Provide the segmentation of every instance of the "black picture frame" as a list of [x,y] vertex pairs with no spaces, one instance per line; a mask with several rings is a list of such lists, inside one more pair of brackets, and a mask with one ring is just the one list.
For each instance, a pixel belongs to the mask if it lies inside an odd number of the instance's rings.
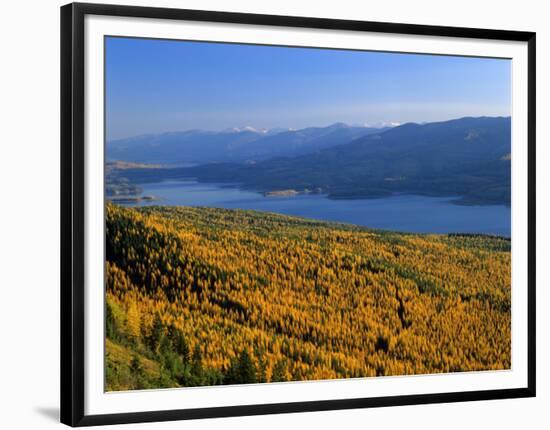
[[[527,397],[535,396],[536,374],[535,317],[535,252],[536,248],[535,203],[536,53],[536,34],[528,32],[404,24],[238,13],[97,4],[73,3],[61,7],[61,240],[61,422],[71,426],[82,426],[238,416],[392,406]],[[528,48],[528,277],[526,286],[528,290],[528,387],[521,388],[350,399],[222,407],[98,415],[85,415],[84,364],[84,196],[85,189],[84,168],[84,51],[85,47],[84,20],[86,15],[201,21],[207,22],[345,30],[352,31],[483,39],[527,42]]]

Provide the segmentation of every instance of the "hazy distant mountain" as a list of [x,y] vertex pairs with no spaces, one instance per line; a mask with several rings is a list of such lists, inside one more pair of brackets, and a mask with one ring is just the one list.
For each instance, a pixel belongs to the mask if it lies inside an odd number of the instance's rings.
[[337,123],[328,127],[315,127],[298,130],[281,129],[259,130],[249,127],[228,129],[220,132],[193,130],[140,136],[107,142],[107,159],[111,161],[119,160],[142,163],[179,164],[191,163],[196,164],[219,162],[231,162],[256,161],[281,156],[296,156],[321,150],[329,147],[348,143],[354,139],[387,129],[367,127],[352,127],[341,123]]
[[133,162],[170,164],[203,163],[233,160],[231,154],[241,145],[259,140],[265,136],[263,133],[247,129],[232,129],[219,132],[196,130],[191,130],[180,132],[171,132],[159,134],[150,134],[107,142],[107,159],[111,161],[120,160]]
[[[364,136],[347,144],[335,146],[305,155],[293,157],[282,157],[251,164],[223,164],[199,166],[177,172],[178,176],[195,177],[202,181],[231,182],[241,183],[245,187],[265,192],[281,190],[294,190],[300,192],[309,192],[313,190],[329,194],[331,198],[362,198],[388,195],[395,192],[434,195],[460,195],[465,203],[510,203],[510,181],[511,121],[509,117],[465,118],[442,122],[422,124],[409,123],[378,133]],[[334,126],[332,134],[345,128]],[[284,135],[278,134],[273,139]]]

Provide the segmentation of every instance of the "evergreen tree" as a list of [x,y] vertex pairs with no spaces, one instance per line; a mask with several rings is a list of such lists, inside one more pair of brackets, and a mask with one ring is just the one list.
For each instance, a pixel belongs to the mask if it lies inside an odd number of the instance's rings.
[[113,312],[112,307],[107,301],[105,312],[106,312],[105,319],[105,325],[106,335],[108,339],[118,340],[119,336],[118,335],[118,329],[116,321]]
[[180,330],[174,329],[172,336],[172,344],[175,351],[181,358],[182,362],[185,364],[190,362],[191,356],[190,350],[187,342],[185,337]]
[[130,367],[132,373],[137,374],[141,373],[142,371],[141,361],[137,355],[134,355],[131,362]]
[[191,364],[191,374],[197,377],[201,377],[202,375],[203,368],[202,367],[202,355],[199,344],[196,344],[193,352]]
[[282,359],[278,361],[274,367],[271,379],[272,382],[284,382],[288,381],[287,375],[286,364],[286,360]]
[[224,382],[227,384],[240,384],[253,383],[257,382],[257,370],[247,350],[245,348],[237,359],[233,360],[231,366],[228,371]]
[[140,389],[149,388],[145,375],[141,361],[138,355],[134,355],[130,364],[131,377],[132,377],[134,381],[134,385],[135,389]]
[[170,340],[167,336],[161,335],[161,338],[159,346],[159,352],[161,355],[165,355],[170,352],[171,352],[173,348]]
[[253,362],[251,357],[246,349],[244,349],[241,354],[239,361],[239,369],[240,383],[254,383],[258,381],[256,375],[257,371],[256,367]]
[[152,329],[148,339],[148,345],[152,352],[157,353],[160,343],[161,343],[164,332],[162,321],[159,315],[157,314],[154,320]]

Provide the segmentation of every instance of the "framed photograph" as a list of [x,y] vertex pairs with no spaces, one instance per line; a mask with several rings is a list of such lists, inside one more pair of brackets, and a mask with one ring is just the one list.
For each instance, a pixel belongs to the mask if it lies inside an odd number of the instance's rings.
[[61,7],[61,422],[78,426],[525,397],[535,396],[535,33],[525,32],[77,3]]

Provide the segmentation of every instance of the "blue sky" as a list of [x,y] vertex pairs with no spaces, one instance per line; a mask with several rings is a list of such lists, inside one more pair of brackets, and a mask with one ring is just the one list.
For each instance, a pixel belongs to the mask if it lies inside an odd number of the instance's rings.
[[509,60],[355,51],[278,47],[231,44],[119,38],[106,38],[106,86],[107,140],[149,133],[195,129],[219,130],[234,127],[251,126],[257,128],[323,126],[337,122],[374,125],[393,122],[428,122],[468,116],[509,116],[511,108],[511,65]]

